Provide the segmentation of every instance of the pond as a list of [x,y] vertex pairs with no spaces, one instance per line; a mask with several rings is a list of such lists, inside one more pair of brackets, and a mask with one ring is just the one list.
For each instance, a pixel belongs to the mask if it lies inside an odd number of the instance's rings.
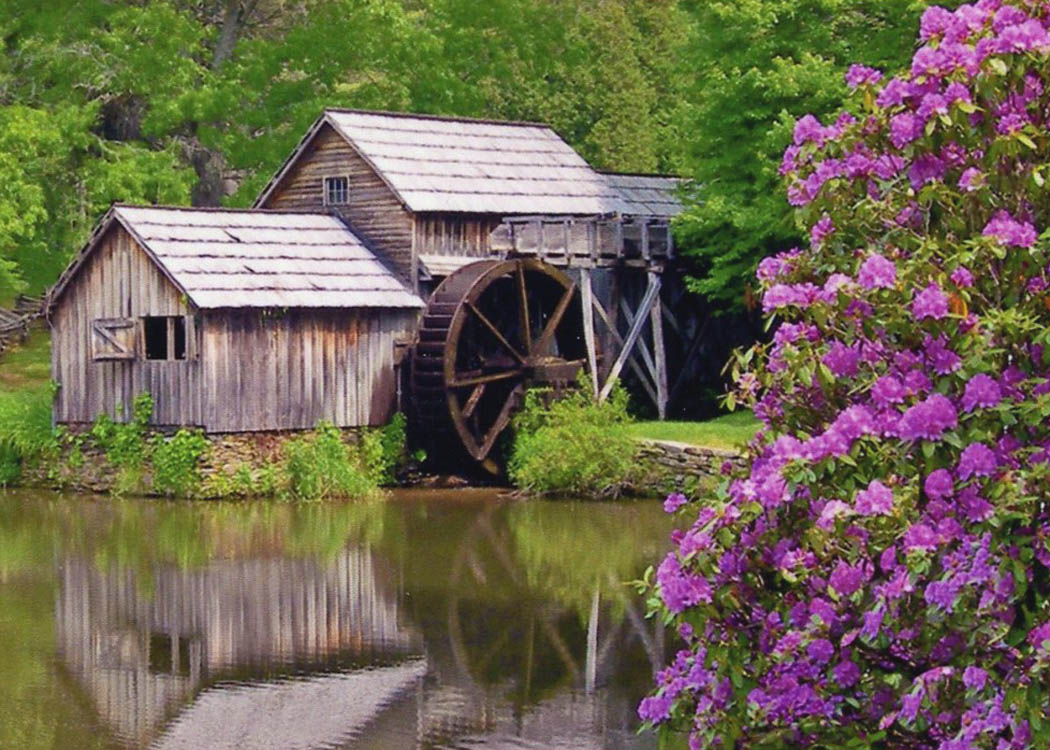
[[0,493],[0,714],[0,747],[34,748],[357,748],[401,750],[528,748],[656,748],[654,737],[637,734],[635,707],[673,646],[661,628],[645,617],[644,602],[628,584],[668,550],[671,522],[657,502],[622,503],[515,501],[485,490],[395,491],[382,501],[339,504],[185,503],[103,499],[23,492]]

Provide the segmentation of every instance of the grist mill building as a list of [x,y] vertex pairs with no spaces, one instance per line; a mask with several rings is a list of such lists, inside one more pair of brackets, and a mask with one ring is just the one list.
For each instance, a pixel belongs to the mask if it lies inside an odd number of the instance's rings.
[[663,278],[675,260],[668,220],[679,210],[673,177],[599,173],[546,125],[331,109],[321,115],[249,210],[114,205],[48,296],[48,312],[53,334],[52,376],[58,385],[54,421],[82,427],[104,413],[123,420],[136,396],[149,391],[155,402],[153,421],[159,427],[194,426],[213,433],[309,429],[324,419],[344,428],[383,424],[396,409],[415,402],[428,430],[452,435],[476,460],[483,460],[527,385],[585,370],[602,396],[617,376],[628,373],[662,414],[674,389],[665,353],[665,321],[686,341],[691,324],[672,315]]

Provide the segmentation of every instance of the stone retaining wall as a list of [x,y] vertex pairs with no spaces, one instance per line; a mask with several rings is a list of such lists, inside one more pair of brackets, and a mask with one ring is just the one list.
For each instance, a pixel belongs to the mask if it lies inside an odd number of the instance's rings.
[[[203,482],[218,474],[232,475],[243,466],[256,470],[276,465],[284,459],[284,444],[310,431],[261,431],[254,432],[204,435],[211,445],[200,462],[200,473]],[[58,460],[46,460],[37,466],[24,468],[21,483],[26,486],[62,489],[75,492],[108,493],[114,489],[117,476],[117,469],[109,463],[104,452],[88,437],[81,445],[79,459],[71,460],[73,449],[69,445]],[[360,428],[343,428],[343,439],[349,445],[356,444],[361,434]],[[151,484],[148,464],[145,468],[144,483],[148,495]]]
[[646,468],[642,491],[665,493],[674,490],[689,489],[697,484],[715,484],[727,473],[743,466],[743,457],[736,451],[702,447],[682,442],[640,439],[639,458]]

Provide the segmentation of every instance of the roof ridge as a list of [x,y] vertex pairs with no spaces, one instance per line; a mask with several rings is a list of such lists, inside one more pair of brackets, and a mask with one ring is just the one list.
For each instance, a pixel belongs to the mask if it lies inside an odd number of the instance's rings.
[[612,170],[606,170],[594,168],[595,171],[602,175],[615,176],[644,177],[685,180],[686,178],[680,175],[667,173],[645,172],[627,172]]
[[496,125],[503,125],[519,127],[537,127],[554,130],[553,126],[547,123],[521,120],[503,120],[488,118],[480,118],[461,116],[381,110],[360,109],[339,107],[325,107],[324,112],[331,112],[385,116],[406,119],[429,120]]
[[306,215],[332,218],[332,214],[328,212],[304,209],[269,209],[246,207],[202,207],[161,204],[134,204],[119,202],[113,202],[110,207],[116,209],[126,208],[156,210],[167,210],[189,212],[236,213],[250,214],[293,215]]

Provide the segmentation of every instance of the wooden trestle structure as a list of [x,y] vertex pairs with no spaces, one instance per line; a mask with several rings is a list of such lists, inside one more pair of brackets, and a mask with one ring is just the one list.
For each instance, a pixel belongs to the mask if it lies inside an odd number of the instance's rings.
[[581,325],[592,386],[600,401],[605,401],[626,366],[630,368],[655,406],[660,419],[665,419],[669,397],[668,363],[664,332],[664,319],[679,332],[680,328],[669,307],[662,301],[663,276],[675,263],[675,248],[667,217],[609,215],[588,217],[515,217],[506,220],[492,235],[492,248],[504,257],[533,257],[569,273],[580,290],[582,317]]

